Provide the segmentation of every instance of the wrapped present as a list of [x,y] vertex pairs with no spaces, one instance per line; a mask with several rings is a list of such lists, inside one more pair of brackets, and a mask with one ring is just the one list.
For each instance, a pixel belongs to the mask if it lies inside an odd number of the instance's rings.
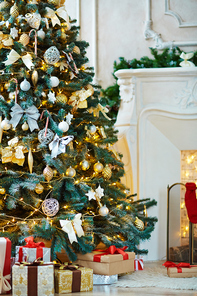
[[135,271],[139,270],[143,270],[144,265],[143,260],[143,256],[137,255],[136,254],[134,261],[134,267]]
[[111,246],[106,250],[97,250],[90,253],[84,254],[77,254],[77,259],[76,263],[89,268],[92,268],[94,274],[107,275],[112,275],[124,273],[129,272],[133,272],[134,270],[134,263],[135,253],[133,252],[127,252],[123,251],[128,247],[120,248],[116,248],[115,246]]
[[32,237],[27,237],[26,239],[25,237],[26,245],[24,246],[16,246],[16,254],[15,261],[18,262],[33,262],[35,259],[42,258],[44,262],[50,262],[51,260],[51,250],[50,248],[46,248],[44,243],[42,242],[38,242],[36,244],[33,240],[35,239]]
[[162,265],[166,267],[167,267],[167,273],[169,277],[178,278],[184,278],[197,277],[197,265],[191,265],[188,263],[182,262],[178,264],[175,263],[171,261],[167,261]]
[[109,275],[111,276],[105,275],[93,274],[93,285],[109,285],[114,283],[118,281],[118,277],[117,273],[116,275]]
[[15,296],[21,295],[22,296],[43,296],[45,295],[50,296],[54,296],[54,264],[50,263],[38,262],[34,261],[33,263],[16,263],[12,268],[12,295]]
[[0,294],[5,293],[9,293],[7,292],[11,290],[10,280],[11,274],[11,242],[8,238],[0,237]]
[[70,264],[55,264],[55,292],[59,294],[75,292],[90,291],[93,289],[93,271],[92,269],[76,265]]

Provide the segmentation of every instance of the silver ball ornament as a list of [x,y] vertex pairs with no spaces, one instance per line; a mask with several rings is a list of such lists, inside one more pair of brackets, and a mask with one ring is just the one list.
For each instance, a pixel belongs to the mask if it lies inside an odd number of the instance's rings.
[[23,131],[27,131],[29,128],[29,126],[26,121],[24,124],[23,122],[22,129]]
[[30,89],[31,85],[25,78],[20,84],[20,86],[21,90],[26,91],[28,91]]
[[94,164],[94,171],[98,173],[101,172],[102,172],[103,168],[103,164],[99,162],[98,162]]
[[87,170],[89,169],[90,165],[90,164],[87,160],[83,160],[81,163],[82,170],[86,171]]
[[45,32],[41,29],[37,31],[37,36],[43,40],[45,37]]
[[89,131],[91,135],[95,134],[96,131],[96,127],[97,126],[93,125],[89,127]]
[[42,210],[44,214],[50,217],[52,217],[56,215],[58,213],[59,209],[59,203],[56,199],[52,198],[47,198],[49,199],[45,199],[42,204]]
[[6,117],[1,123],[1,128],[4,130],[9,130],[11,128],[11,124],[10,124],[8,119]]
[[75,177],[76,173],[75,169],[71,167],[69,167],[66,171],[66,176],[71,177]]
[[51,75],[50,80],[51,87],[57,87],[59,84],[59,80],[56,76],[52,76]]
[[63,121],[58,124],[58,128],[63,132],[64,132],[68,131],[69,127],[68,123],[65,121]]
[[109,214],[109,209],[105,206],[107,205],[102,206],[99,210],[99,214],[102,216],[107,216],[108,212]]

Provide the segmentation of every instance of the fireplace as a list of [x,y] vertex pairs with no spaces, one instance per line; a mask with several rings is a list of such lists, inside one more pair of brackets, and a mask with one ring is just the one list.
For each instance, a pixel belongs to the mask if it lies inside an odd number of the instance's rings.
[[[116,147],[123,154],[123,158],[126,173],[123,181],[130,189],[131,193],[137,193],[137,198],[153,198],[157,200],[157,206],[149,209],[148,215],[158,217],[158,222],[150,240],[141,244],[140,248],[146,248],[150,251],[144,260],[160,260],[166,258],[167,204],[167,186],[177,182],[181,182],[181,165],[182,151],[197,150],[197,139],[196,135],[197,125],[197,67],[192,68],[166,68],[118,70],[116,74],[120,88],[121,104],[116,123],[116,127],[119,131],[118,140]],[[174,209],[173,218],[177,225],[174,237],[181,244],[180,232],[181,210],[180,206]]]

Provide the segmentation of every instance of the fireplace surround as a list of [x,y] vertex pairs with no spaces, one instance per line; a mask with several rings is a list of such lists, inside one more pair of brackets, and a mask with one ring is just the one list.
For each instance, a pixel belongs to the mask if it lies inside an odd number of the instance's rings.
[[[118,79],[118,83],[120,87],[121,103],[115,126],[118,130],[118,141],[115,148],[122,153],[125,166],[125,176],[123,180],[132,193],[137,193],[137,198],[140,199],[149,197],[157,200],[157,206],[149,209],[148,216],[158,216],[158,222],[150,240],[141,244],[140,248],[146,248],[150,251],[144,260],[160,260],[166,258],[167,204],[167,186],[181,181],[181,150],[197,150],[197,139],[196,135],[197,127],[197,67],[180,68],[161,68],[120,70],[115,73]],[[180,232],[180,208],[175,207],[173,218],[175,223],[177,223],[177,233]]]

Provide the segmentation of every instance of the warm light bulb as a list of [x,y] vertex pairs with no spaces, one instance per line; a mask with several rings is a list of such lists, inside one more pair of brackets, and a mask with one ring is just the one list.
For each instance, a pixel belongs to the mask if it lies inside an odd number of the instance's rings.
[[188,231],[189,229],[188,225],[187,227],[186,225],[185,230]]

